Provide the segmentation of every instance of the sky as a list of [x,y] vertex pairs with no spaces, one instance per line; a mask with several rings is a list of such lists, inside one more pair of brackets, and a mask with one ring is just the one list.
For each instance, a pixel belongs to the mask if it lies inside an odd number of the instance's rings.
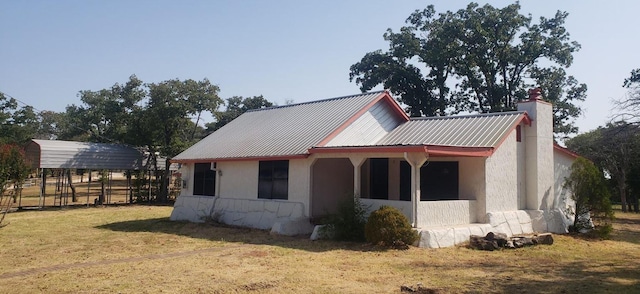
[[[291,100],[296,103],[360,93],[358,84],[349,81],[349,68],[368,52],[389,47],[382,37],[387,28],[397,31],[413,11],[433,4],[437,12],[454,11],[467,7],[468,1],[395,1],[370,0],[286,1],[276,0],[266,1],[254,0],[232,1],[92,0],[22,1],[0,0],[0,91],[40,110],[63,111],[68,104],[81,104],[78,91],[109,88],[116,83],[125,83],[133,73],[144,82],[159,82],[171,79],[208,79],[221,88],[220,97],[263,95],[267,99],[281,105]],[[559,10],[569,12],[565,25],[573,40],[581,43],[582,49],[574,54],[574,64],[566,71],[588,87],[588,99],[580,105],[586,112],[576,120],[581,133],[608,123],[612,115],[612,99],[622,99],[627,91],[621,85],[632,69],[640,67],[640,40],[636,32],[640,1],[570,1],[532,0],[521,2],[521,13],[532,15],[535,21],[542,16],[550,18]],[[514,1],[476,1],[481,5],[488,3],[496,7],[504,7]]]

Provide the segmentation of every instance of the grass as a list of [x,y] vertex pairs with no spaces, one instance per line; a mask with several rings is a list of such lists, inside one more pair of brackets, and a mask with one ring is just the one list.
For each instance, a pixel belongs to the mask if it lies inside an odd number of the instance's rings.
[[284,293],[399,293],[401,285],[419,284],[446,293],[499,293],[512,292],[539,293],[631,293],[640,291],[640,215],[617,213],[612,240],[596,241],[565,235],[556,235],[554,245],[492,252],[477,251],[461,247],[438,249],[411,248],[405,251],[384,250],[364,244],[327,241],[313,241],[300,237],[273,236],[265,231],[168,221],[172,207],[154,206],[128,206],[124,207],[60,209],[11,213],[7,217],[8,226],[0,228],[0,293]]

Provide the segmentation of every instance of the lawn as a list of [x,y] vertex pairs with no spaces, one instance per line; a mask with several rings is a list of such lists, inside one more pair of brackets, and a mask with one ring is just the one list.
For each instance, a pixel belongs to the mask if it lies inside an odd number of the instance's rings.
[[0,293],[246,293],[400,293],[400,286],[417,284],[446,293],[627,293],[640,292],[640,215],[617,213],[613,240],[595,241],[558,234],[553,245],[491,252],[478,251],[460,247],[441,249],[412,248],[405,251],[383,250],[364,244],[309,240],[301,237],[273,236],[264,231],[167,221],[172,207],[154,206],[119,206],[121,207],[57,209],[9,213],[6,219],[7,225],[0,229]]

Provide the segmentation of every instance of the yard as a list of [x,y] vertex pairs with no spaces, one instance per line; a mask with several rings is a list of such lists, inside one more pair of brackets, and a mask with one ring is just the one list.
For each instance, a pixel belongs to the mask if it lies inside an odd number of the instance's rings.
[[0,293],[84,293],[382,293],[400,293],[400,286],[417,284],[446,293],[504,293],[508,292],[543,293],[619,293],[640,292],[640,215],[617,213],[613,240],[589,241],[571,236],[555,235],[555,245],[491,252],[476,251],[461,247],[438,249],[412,248],[406,251],[380,250],[370,245],[327,241],[313,241],[300,237],[272,236],[263,231],[167,221],[172,207],[156,206],[122,206],[102,208],[74,208],[16,212],[7,215],[4,227],[0,228]]

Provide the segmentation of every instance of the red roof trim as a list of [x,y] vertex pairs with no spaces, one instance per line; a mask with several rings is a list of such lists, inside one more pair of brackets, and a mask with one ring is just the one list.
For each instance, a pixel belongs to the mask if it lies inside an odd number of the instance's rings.
[[312,154],[319,153],[375,153],[394,152],[392,153],[401,152],[422,152],[427,153],[427,147],[422,145],[414,145],[410,146],[364,146],[342,147],[314,147],[309,149],[308,152]]
[[494,148],[488,147],[465,147],[443,146],[428,146],[427,148],[430,156],[437,157],[455,156],[456,157],[488,157],[492,155],[494,151]]
[[317,147],[309,149],[309,154],[320,153],[388,153],[411,152],[420,152],[429,154],[429,156],[438,157],[444,157],[448,156],[457,157],[487,157],[493,154],[493,148],[487,147],[457,147],[453,146],[415,145],[407,146],[405,145],[400,146],[364,146],[342,147]]
[[351,117],[332,132],[317,144],[315,146],[324,146],[350,125],[356,120],[360,117],[374,105],[382,100],[386,102],[390,106],[392,111],[393,111],[400,116],[403,121],[409,121],[409,118],[402,108],[396,103],[390,95],[389,92],[385,91]]
[[272,156],[248,157],[219,158],[190,159],[186,159],[182,160],[179,159],[175,160],[173,159],[169,161],[172,163],[197,163],[214,162],[237,161],[249,161],[272,160],[280,160],[299,159],[303,159],[308,158],[309,154],[300,154],[298,155],[294,155]]
[[519,124],[523,122],[529,126],[531,126],[532,121],[526,112],[524,114],[523,112],[521,119],[517,120],[509,129],[506,134],[501,139],[495,147],[495,149],[498,149],[503,143],[517,127]]
[[578,154],[573,152],[566,148],[561,146],[556,143],[554,143],[554,150],[556,150],[576,159],[579,157],[582,157]]

